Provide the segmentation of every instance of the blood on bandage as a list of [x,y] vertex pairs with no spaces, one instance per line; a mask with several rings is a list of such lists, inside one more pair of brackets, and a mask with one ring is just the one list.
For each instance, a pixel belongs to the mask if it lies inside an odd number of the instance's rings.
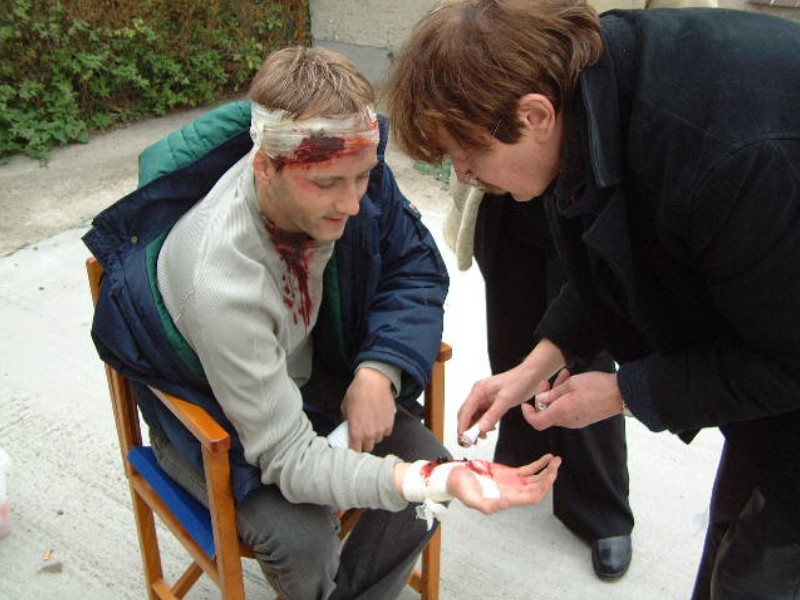
[[275,157],[278,172],[285,166],[304,165],[311,165],[327,161],[335,157],[344,150],[346,145],[344,138],[336,136],[329,136],[323,132],[313,134],[303,140],[292,155],[288,156],[279,156]]
[[493,477],[493,474],[490,462],[483,460],[476,460],[464,459],[458,460],[438,459],[434,461],[430,461],[422,467],[420,473],[426,480],[430,477],[436,467],[444,464],[453,463],[460,463],[476,474],[491,478]]
[[377,116],[371,107],[364,113],[333,117],[317,117],[295,120],[283,109],[269,109],[254,102],[251,104],[252,114],[250,133],[254,143],[251,162],[259,150],[264,150],[269,157],[276,161],[279,170],[286,166],[310,167],[315,166],[344,157],[356,155],[367,147],[377,147],[380,139],[380,128]]
[[374,140],[358,135],[353,135],[345,137],[328,135],[324,132],[319,132],[306,137],[292,154],[288,156],[278,156],[274,158],[278,172],[286,166],[318,166],[319,164],[350,156],[356,155],[365,148],[376,145]]

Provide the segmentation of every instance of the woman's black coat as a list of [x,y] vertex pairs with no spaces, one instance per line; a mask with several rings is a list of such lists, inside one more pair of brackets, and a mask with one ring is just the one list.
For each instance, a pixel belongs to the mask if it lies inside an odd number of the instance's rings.
[[576,97],[566,112],[567,138],[563,174],[545,199],[551,230],[571,281],[545,316],[538,333],[555,341],[571,357],[590,355],[602,345],[620,362],[618,382],[631,411],[652,430],[668,429],[686,436],[703,427],[718,425],[730,440],[740,431],[759,441],[753,448],[763,472],[763,492],[793,512],[800,495],[800,210],[800,26],[778,18],[736,11],[683,9],[612,12],[603,16],[605,55],[599,63],[583,72]]

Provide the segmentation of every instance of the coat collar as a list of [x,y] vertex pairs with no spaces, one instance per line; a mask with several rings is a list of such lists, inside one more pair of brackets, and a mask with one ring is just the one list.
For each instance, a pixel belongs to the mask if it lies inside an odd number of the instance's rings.
[[623,20],[609,15],[603,19],[603,32],[604,52],[600,60],[594,65],[581,72],[578,92],[574,101],[583,103],[588,129],[588,143],[591,165],[598,187],[607,188],[620,183],[622,170],[622,127],[620,111],[621,106],[618,88],[620,75],[620,66],[618,58],[626,59],[632,57],[633,36]]

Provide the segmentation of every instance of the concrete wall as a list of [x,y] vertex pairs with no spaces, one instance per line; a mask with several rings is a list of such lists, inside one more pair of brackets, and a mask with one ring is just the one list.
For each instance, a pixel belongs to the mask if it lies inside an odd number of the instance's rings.
[[436,0],[310,0],[312,38],[315,45],[321,45],[342,52],[351,58],[374,84],[380,83],[391,61],[392,56],[401,46],[413,25],[435,5]]
[[[311,22],[311,31],[314,44],[325,46],[344,53],[352,59],[373,84],[380,85],[390,64],[393,54],[400,48],[413,25],[436,4],[438,0],[310,0]],[[780,4],[787,6],[798,4],[800,0],[772,0],[773,5],[751,4],[741,0],[718,0],[721,7],[772,13],[787,18],[800,21],[800,9],[775,6]],[[596,0],[592,3],[601,11],[613,8],[638,8],[643,6],[645,0]],[[771,0],[762,0],[768,4]]]

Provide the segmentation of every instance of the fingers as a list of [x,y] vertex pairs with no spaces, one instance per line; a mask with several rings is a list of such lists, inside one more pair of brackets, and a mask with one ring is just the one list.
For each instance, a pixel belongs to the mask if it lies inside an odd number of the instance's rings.
[[556,424],[555,418],[556,414],[555,407],[544,410],[538,410],[530,403],[524,403],[521,407],[523,417],[528,424],[538,431],[542,431]]
[[387,437],[391,435],[392,428],[390,427],[381,431],[358,431],[358,429],[351,426],[349,438],[349,447],[355,451],[364,452],[372,452],[376,446]]
[[537,474],[549,466],[554,460],[558,460],[560,463],[560,458],[548,453],[542,456],[534,462],[521,466],[516,469],[518,474],[524,477]]
[[479,400],[482,395],[478,388],[479,382],[474,385],[467,398],[459,409],[457,414],[458,424],[458,434],[461,435],[475,423],[475,417],[478,410]]
[[501,510],[517,506],[537,504],[543,500],[551,491],[557,476],[561,461],[559,457],[550,456],[536,462],[545,467],[537,470],[536,463],[520,468],[530,473],[526,475],[520,474],[517,484],[511,486],[501,485],[502,496],[498,499],[483,500],[476,508],[487,514],[492,514]]
[[505,412],[505,409],[500,408],[498,404],[494,404],[486,410],[477,422],[477,424],[481,432],[481,437],[486,437],[485,434],[495,430],[498,422]]
[[553,387],[559,386],[565,382],[571,376],[571,372],[567,368],[563,368],[558,374],[554,382]]
[[522,468],[532,470],[535,472],[525,475],[521,475],[528,484],[533,484],[537,485],[546,492],[551,488],[555,480],[562,461],[560,457],[548,455]]
[[534,398],[534,405],[537,410],[544,410],[557,399],[571,390],[571,388],[567,383],[571,376],[570,370],[564,368],[559,371],[551,388],[538,391]]
[[356,436],[351,434],[350,436],[348,445],[350,449],[359,452],[370,452],[372,448],[367,440],[364,440]]

